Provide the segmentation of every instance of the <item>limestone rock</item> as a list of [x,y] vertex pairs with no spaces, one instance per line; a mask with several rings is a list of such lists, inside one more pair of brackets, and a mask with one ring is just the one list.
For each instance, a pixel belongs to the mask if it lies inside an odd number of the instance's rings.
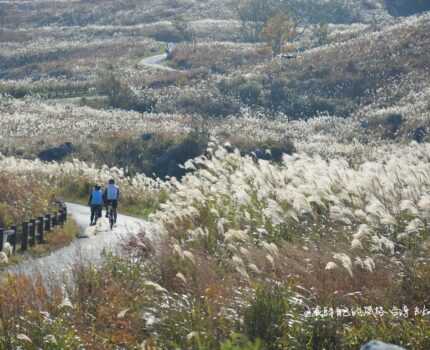
[[3,252],[0,252],[0,264],[7,264],[8,262],[8,257],[5,252],[1,251]]
[[381,342],[382,341],[370,341],[361,347],[360,350],[405,350],[405,349],[396,345],[389,344]]

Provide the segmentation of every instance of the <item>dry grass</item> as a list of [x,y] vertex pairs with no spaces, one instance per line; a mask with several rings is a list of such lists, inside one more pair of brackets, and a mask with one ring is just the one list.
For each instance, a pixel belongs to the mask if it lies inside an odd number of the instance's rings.
[[54,194],[55,189],[49,187],[47,183],[32,175],[26,176],[16,176],[12,173],[4,171],[0,173],[0,181],[2,184],[2,190],[0,196],[0,227],[6,227],[21,222],[26,219],[33,218],[45,213],[48,209],[50,204],[54,198]]
[[359,267],[353,267],[353,276],[350,276],[342,267],[332,270],[326,270],[326,266],[328,262],[333,260],[332,256],[333,248],[324,244],[324,242],[320,242],[318,249],[312,250],[309,249],[305,250],[301,246],[288,244],[281,250],[280,257],[277,262],[278,266],[275,271],[278,279],[292,279],[298,285],[305,288],[316,305],[329,305],[338,306],[347,305],[351,306],[359,304],[364,305],[392,305],[394,300],[387,300],[387,290],[393,288],[393,281],[396,275],[395,267],[390,264],[388,260],[384,262],[378,261],[377,268],[372,272],[367,271]]
[[70,244],[76,238],[78,234],[80,229],[74,220],[70,216],[67,221],[63,227],[59,226],[54,228],[51,232],[47,233],[44,238],[47,241],[43,244],[37,245],[29,251],[30,255],[38,257],[49,254],[49,253],[62,248]]
[[171,60],[173,66],[182,69],[206,69],[214,73],[219,73],[223,74],[229,72],[242,66],[253,66],[259,63],[269,60],[271,56],[270,50],[263,46],[226,43],[215,43],[213,44],[200,44],[196,46],[191,45],[183,45],[179,46],[173,51]]

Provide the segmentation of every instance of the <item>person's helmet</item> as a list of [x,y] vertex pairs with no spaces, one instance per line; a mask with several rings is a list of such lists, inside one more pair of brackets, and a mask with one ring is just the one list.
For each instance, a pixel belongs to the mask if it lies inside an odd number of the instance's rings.
[[109,184],[115,184],[115,180],[114,179],[110,179],[109,182]]

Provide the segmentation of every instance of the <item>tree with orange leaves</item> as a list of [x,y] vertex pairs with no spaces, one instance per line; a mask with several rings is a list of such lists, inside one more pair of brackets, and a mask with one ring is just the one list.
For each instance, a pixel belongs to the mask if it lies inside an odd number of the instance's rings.
[[297,34],[297,25],[287,14],[283,13],[278,13],[271,17],[267,22],[265,26],[262,31],[262,36],[271,47],[273,55],[275,56],[281,53],[285,43],[294,38]]

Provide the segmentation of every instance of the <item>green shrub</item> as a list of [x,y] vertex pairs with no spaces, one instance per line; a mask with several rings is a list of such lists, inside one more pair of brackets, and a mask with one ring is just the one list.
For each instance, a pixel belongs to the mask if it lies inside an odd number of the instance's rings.
[[152,98],[144,94],[142,95],[138,95],[125,83],[120,80],[112,74],[108,74],[101,77],[98,83],[98,92],[103,95],[107,95],[108,103],[109,107],[127,110],[133,110],[139,112],[151,112],[155,109],[156,101]]
[[220,350],[258,350],[263,349],[261,345],[261,341],[257,340],[255,342],[251,342],[242,335],[237,334],[237,335],[232,336],[232,339],[226,341],[221,344],[221,346]]
[[322,113],[343,116],[347,116],[351,110],[350,102],[357,92],[344,91],[342,96],[338,96],[331,95],[323,90],[321,86],[327,82],[323,80],[318,80],[288,81],[285,79],[269,75],[261,82],[257,80],[247,80],[243,78],[226,79],[221,81],[217,87],[220,93],[224,95],[238,100],[242,103],[246,105],[263,107],[265,110],[284,113],[292,119],[307,119]]
[[291,316],[292,306],[289,300],[291,296],[291,292],[288,287],[280,285],[262,285],[256,289],[256,293],[250,304],[244,312],[244,333],[253,341],[260,339],[264,343],[263,348],[269,350],[282,349],[282,339],[288,332],[288,320]]
[[249,105],[254,105],[258,104],[262,91],[262,85],[259,83],[255,81],[251,81],[239,86],[238,96],[239,95],[241,101]]
[[[345,326],[345,322],[343,320],[331,319],[323,319],[309,318],[300,324],[296,324],[290,331],[290,336],[288,340],[288,349],[295,350],[321,350],[325,349],[338,350],[345,349],[342,346],[342,332]],[[363,342],[353,349],[355,350],[359,349]]]
[[430,321],[422,317],[414,317],[414,310],[409,310],[409,318],[395,318],[385,309],[386,314],[382,317],[376,317],[370,316],[366,317],[342,318],[315,318],[311,317],[307,318],[301,323],[290,329],[290,335],[287,343],[287,349],[296,350],[321,350],[325,349],[342,350],[357,350],[365,343],[371,340],[380,340],[388,343],[397,344],[409,349],[427,349],[430,345]]
[[225,95],[230,96],[237,98],[243,103],[250,105],[261,105],[262,103],[261,99],[263,91],[263,87],[261,83],[255,80],[247,80],[241,77],[241,78],[234,79],[230,80],[226,79],[221,81],[218,85],[218,89]]
[[34,312],[29,312],[27,316],[21,318],[19,327],[26,331],[27,339],[21,334],[12,337],[11,342],[14,349],[37,350],[35,349],[54,350],[60,349],[65,350],[84,350],[85,347],[76,331],[66,306],[59,314],[55,316]]

